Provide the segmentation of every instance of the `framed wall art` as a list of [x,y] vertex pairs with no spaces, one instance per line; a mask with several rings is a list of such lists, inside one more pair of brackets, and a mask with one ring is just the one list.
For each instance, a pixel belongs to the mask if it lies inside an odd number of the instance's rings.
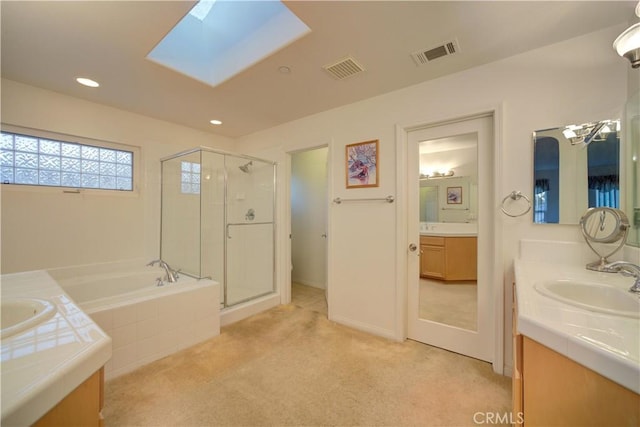
[[379,187],[379,140],[373,140],[346,145],[346,188]]
[[463,194],[461,185],[456,187],[447,187],[447,204],[462,204],[462,200]]

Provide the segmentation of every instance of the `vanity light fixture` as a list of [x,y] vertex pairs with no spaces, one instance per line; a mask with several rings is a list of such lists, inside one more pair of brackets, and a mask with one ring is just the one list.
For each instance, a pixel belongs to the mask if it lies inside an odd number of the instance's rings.
[[215,120],[210,120],[210,123],[213,125],[221,125],[222,123],[222,121],[214,119]]
[[580,125],[567,125],[562,132],[565,137],[573,145],[587,145],[594,141],[602,141],[606,139],[608,133],[619,132],[620,128],[620,120],[604,120],[606,121],[584,123]]
[[430,174],[420,174],[420,179],[427,179],[442,178],[453,177],[455,173],[454,172],[453,170],[449,170],[449,171],[444,173],[442,172],[435,171]]
[[[617,37],[613,44],[614,48],[620,56],[628,59],[631,63],[632,68],[640,68],[640,21],[627,29]],[[635,14],[640,18],[640,1],[635,10]]]
[[85,86],[95,88],[95,87],[99,87],[101,85],[99,83],[91,79],[82,77],[79,77],[75,80],[79,83]]

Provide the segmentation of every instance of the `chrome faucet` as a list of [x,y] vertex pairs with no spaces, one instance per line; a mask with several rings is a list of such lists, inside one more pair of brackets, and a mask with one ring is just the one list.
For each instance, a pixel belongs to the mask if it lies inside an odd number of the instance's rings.
[[178,275],[178,271],[171,269],[169,265],[164,261],[160,259],[156,260],[154,260],[148,263],[147,266],[154,266],[156,263],[165,270],[166,274],[164,281],[165,280],[170,283],[176,283],[179,276]]
[[617,272],[625,276],[634,277],[635,281],[629,290],[631,292],[640,293],[640,266],[634,264],[630,262],[622,261],[615,261],[604,266],[608,272]]

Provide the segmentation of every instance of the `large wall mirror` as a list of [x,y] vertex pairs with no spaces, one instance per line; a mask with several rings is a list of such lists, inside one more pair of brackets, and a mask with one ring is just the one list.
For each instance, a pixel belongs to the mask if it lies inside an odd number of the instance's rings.
[[626,196],[624,210],[630,222],[630,228],[627,240],[627,244],[638,247],[640,247],[640,90],[628,100],[626,107],[625,122],[625,144],[627,144],[627,148],[624,152],[624,163],[626,167],[626,180],[628,187],[626,192]]
[[419,318],[474,331],[478,330],[477,247],[478,188],[478,133],[468,133],[419,142],[420,164],[420,269]]
[[533,191],[534,223],[578,224],[580,218],[589,207],[605,207],[620,208],[620,138],[621,132],[620,119],[608,119],[580,124],[572,124],[550,129],[538,130],[533,133],[534,149],[534,186]]

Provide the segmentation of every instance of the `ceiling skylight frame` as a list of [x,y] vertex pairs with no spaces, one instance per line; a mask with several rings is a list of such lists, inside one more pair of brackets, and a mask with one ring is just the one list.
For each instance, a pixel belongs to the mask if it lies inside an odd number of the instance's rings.
[[299,39],[310,32],[310,28],[288,9],[281,1],[251,2],[220,0],[201,0],[191,10],[147,55],[147,59],[213,87],[217,86]]

